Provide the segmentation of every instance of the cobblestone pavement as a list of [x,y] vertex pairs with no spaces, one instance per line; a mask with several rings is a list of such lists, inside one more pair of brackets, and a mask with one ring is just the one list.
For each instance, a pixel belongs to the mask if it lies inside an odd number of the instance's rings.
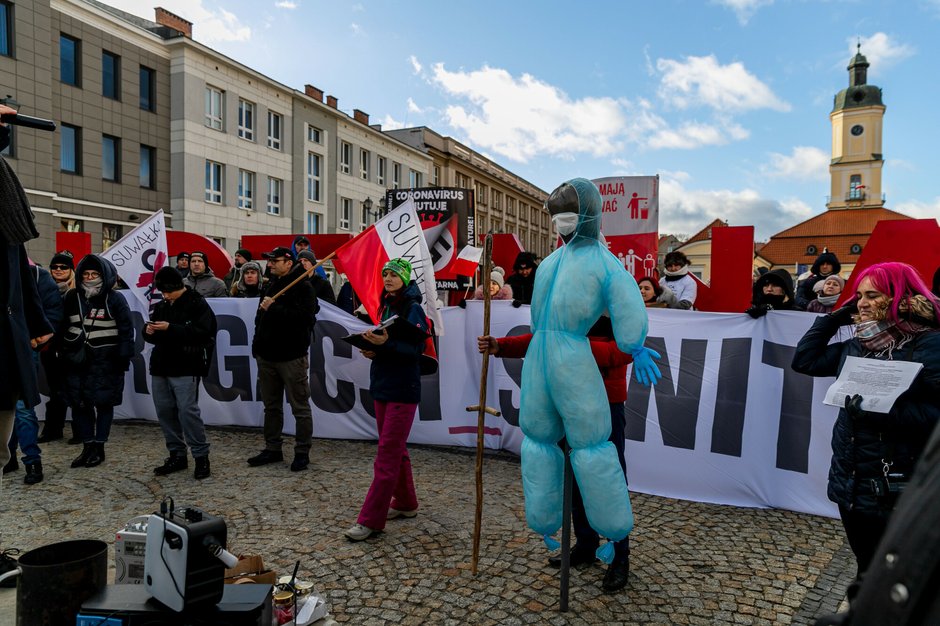
[[[32,548],[62,540],[84,538],[113,542],[115,531],[134,516],[154,512],[163,496],[171,494],[178,506],[195,506],[226,519],[231,552],[260,554],[280,574],[289,573],[297,559],[301,562],[300,577],[311,580],[326,598],[337,622],[355,624],[807,624],[814,615],[836,610],[854,567],[838,521],[785,511],[735,508],[633,494],[637,525],[632,537],[631,579],[626,591],[606,596],[599,587],[604,571],[602,566],[572,572],[569,613],[558,613],[559,573],[547,566],[544,543],[525,527],[518,458],[504,453],[489,454],[485,462],[485,503],[479,574],[470,573],[474,502],[473,451],[413,446],[412,458],[421,507],[417,518],[391,521],[383,534],[361,543],[348,542],[340,533],[354,522],[371,478],[374,442],[314,440],[311,470],[292,474],[284,463],[250,469],[244,461],[263,447],[258,430],[210,429],[212,478],[194,481],[190,470],[157,479],[151,471],[166,455],[157,425],[120,423],[114,426],[105,464],[93,469],[67,467],[80,448],[59,442],[44,445],[45,482],[25,487],[22,469],[5,477],[0,510],[0,547]],[[0,624],[14,624],[15,590],[0,589]],[[108,556],[113,580],[113,552]]]

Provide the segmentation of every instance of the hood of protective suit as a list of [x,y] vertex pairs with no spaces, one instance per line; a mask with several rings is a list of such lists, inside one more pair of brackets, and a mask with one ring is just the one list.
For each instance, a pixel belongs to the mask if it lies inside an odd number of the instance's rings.
[[552,217],[568,213],[577,214],[577,222],[574,232],[569,236],[562,237],[570,244],[577,243],[579,239],[599,240],[600,232],[602,199],[598,189],[591,181],[583,178],[575,178],[564,183],[554,190],[546,201],[545,206]]

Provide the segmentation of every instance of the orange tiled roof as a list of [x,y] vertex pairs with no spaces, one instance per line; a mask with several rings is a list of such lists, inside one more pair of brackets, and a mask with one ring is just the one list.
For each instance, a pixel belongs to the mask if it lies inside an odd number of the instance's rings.
[[715,219],[700,231],[688,239],[683,244],[683,246],[690,243],[711,239],[711,228],[728,226],[728,224],[720,219]]
[[[869,208],[865,209],[833,209],[811,218],[773,236],[760,251],[760,255],[776,265],[788,265],[812,263],[818,255],[825,248],[832,252],[844,263],[854,263],[860,255],[850,253],[852,245],[857,244],[864,248],[873,229],[878,222],[884,220],[900,220],[912,218],[891,210],[882,208]],[[818,251],[816,254],[806,254],[808,245],[815,245]]]

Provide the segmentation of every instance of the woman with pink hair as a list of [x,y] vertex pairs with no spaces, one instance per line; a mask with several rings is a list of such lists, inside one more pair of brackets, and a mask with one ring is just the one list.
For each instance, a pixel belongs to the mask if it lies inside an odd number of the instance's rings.
[[[832,446],[833,454],[829,473],[828,497],[837,504],[849,543],[857,559],[859,580],[870,563],[898,497],[940,416],[940,339],[938,317],[940,302],[912,267],[903,263],[889,262],[870,266],[860,273],[854,285],[855,297],[840,309],[819,317],[797,346],[792,366],[799,373],[822,377],[838,376],[848,356],[870,359],[918,362],[924,366],[908,390],[901,395],[887,413],[868,412],[863,394],[847,397],[833,428]],[[854,338],[830,345],[829,340],[845,325],[854,325]]]

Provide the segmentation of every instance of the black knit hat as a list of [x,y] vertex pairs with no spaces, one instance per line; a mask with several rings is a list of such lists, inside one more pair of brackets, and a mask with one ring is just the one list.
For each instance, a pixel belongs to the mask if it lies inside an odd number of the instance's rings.
[[243,248],[239,248],[241,249],[236,250],[235,254],[240,255],[247,261],[253,260],[252,253],[248,250]]
[[55,253],[50,262],[50,266],[57,265],[66,265],[69,269],[74,270],[74,258],[72,253],[68,250],[62,250],[62,251]]
[[178,291],[183,288],[183,280],[179,271],[172,267],[167,266],[162,268],[157,272],[154,283],[157,290],[163,293]]

